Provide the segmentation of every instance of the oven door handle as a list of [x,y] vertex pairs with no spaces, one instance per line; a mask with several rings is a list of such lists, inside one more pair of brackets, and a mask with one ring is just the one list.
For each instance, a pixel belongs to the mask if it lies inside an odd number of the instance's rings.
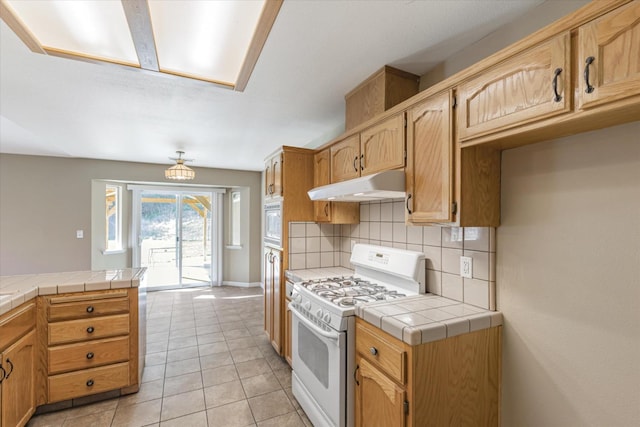
[[330,340],[335,341],[337,346],[340,336],[339,332],[332,333],[323,330],[316,325],[305,317],[292,303],[289,303],[288,307],[296,317],[310,329],[315,333]]

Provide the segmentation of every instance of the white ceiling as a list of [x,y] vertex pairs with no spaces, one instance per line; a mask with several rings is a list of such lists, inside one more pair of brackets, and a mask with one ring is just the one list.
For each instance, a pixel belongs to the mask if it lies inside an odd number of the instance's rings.
[[2,21],[0,28],[0,152],[7,153],[105,159],[170,164],[176,150],[186,151],[185,157],[195,159],[189,166],[253,170],[262,170],[264,157],[283,145],[316,147],[344,131],[344,95],[375,71],[386,64],[420,75],[452,54],[544,1],[540,0],[377,0],[285,0],[245,91],[235,92],[202,82],[133,69],[88,63],[31,53]]

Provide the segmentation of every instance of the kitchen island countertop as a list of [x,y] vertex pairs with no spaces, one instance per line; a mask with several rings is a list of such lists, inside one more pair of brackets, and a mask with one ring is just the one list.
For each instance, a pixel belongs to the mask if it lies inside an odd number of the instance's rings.
[[97,271],[83,271],[37,274],[6,276],[0,276],[0,315],[1,315],[40,295],[47,295],[78,292],[138,287],[146,271],[146,267],[141,268],[132,268]]

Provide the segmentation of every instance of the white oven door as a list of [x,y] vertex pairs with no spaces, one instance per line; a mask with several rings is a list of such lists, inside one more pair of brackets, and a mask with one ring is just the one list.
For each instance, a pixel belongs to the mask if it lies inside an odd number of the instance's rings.
[[292,365],[294,377],[293,393],[313,423],[318,427],[326,425],[340,427],[344,427],[346,423],[346,384],[346,332],[339,332],[327,327],[323,328],[309,320],[294,307],[290,305],[292,313]]

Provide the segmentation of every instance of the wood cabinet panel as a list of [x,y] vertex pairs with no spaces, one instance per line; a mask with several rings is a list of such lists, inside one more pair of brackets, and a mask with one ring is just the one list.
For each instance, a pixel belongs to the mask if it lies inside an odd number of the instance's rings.
[[451,222],[455,220],[452,206],[454,194],[454,146],[451,108],[452,104],[452,93],[448,91],[427,99],[408,110],[407,115],[407,146],[406,189],[407,193],[406,208],[406,222],[417,223],[442,222]]
[[108,316],[87,319],[82,319],[51,323],[48,328],[48,341],[49,345],[62,344],[94,339],[125,335],[129,333],[130,325],[130,319],[128,314]]
[[48,380],[49,386],[49,402],[56,402],[102,392],[121,388],[129,385],[129,363],[123,363],[78,371],[58,375],[50,376]]
[[379,124],[365,130],[360,135],[361,175],[367,175],[385,170],[401,168],[405,166],[405,137],[404,114],[403,113],[385,120]]
[[640,1],[635,1],[612,11],[592,22],[580,27],[578,39],[578,72],[582,74],[578,78],[578,104],[581,109],[591,108],[630,97],[640,95]]
[[57,346],[48,349],[48,359],[49,363],[48,370],[49,374],[56,374],[69,371],[86,369],[104,365],[122,362],[126,362],[129,358],[129,337],[124,337],[101,340],[94,340],[76,344]]
[[48,304],[47,320],[52,321],[104,316],[112,314],[125,313],[129,313],[129,301],[127,291],[122,291],[117,293],[91,294],[84,294],[82,293],[57,297],[48,297]]
[[36,309],[35,303],[29,303],[19,307],[3,315],[0,319],[0,352],[9,345],[27,332],[35,327]]
[[405,390],[388,378],[383,372],[379,370],[360,355],[356,356],[357,373],[356,392],[355,425],[365,427],[403,427],[405,423]]
[[360,134],[355,134],[335,144],[330,147],[331,163],[331,182],[333,183],[355,178],[360,177]]
[[489,69],[485,70],[475,78],[461,84],[458,88],[459,109],[457,124],[458,134],[460,141],[466,141],[476,137],[523,125],[527,123],[561,114],[570,111],[571,105],[570,87],[571,81],[570,56],[570,32],[564,32]]
[[36,332],[32,330],[4,351],[0,356],[1,364],[6,374],[0,385],[1,390],[0,399],[0,425],[8,427],[24,427],[35,410],[35,388],[36,380],[35,376],[36,344]]
[[266,198],[281,197],[283,192],[282,178],[283,153],[278,153],[265,161],[265,190],[264,194]]

